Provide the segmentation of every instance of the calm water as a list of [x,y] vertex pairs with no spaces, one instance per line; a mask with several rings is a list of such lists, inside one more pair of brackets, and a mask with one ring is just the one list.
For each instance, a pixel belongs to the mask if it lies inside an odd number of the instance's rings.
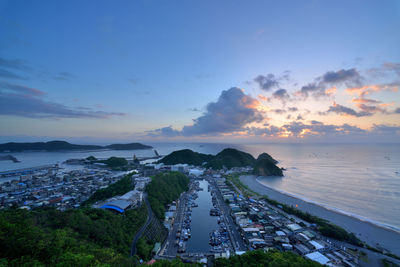
[[[233,147],[251,153],[254,157],[263,152],[267,152],[279,161],[279,166],[287,168],[284,177],[274,177],[262,178],[262,183],[278,190],[292,194],[304,199],[366,219],[379,223],[393,226],[400,229],[400,144],[377,144],[373,145],[365,144],[350,145],[324,144],[268,144],[246,145],[212,144],[203,144],[151,144],[161,154],[165,155],[175,150],[187,148],[204,153],[215,154],[227,147]],[[138,156],[147,156],[154,155],[153,150],[136,150],[134,151],[65,152],[43,152],[11,153],[23,162],[13,163],[9,161],[0,161],[0,170],[7,170],[60,162],[70,158],[82,158],[92,155],[99,158],[106,158],[112,156],[132,157],[134,153]],[[199,193],[199,201],[203,201]],[[208,193],[206,189],[201,193]]]
[[209,244],[209,233],[214,230],[218,229],[217,217],[209,215],[209,212],[212,207],[212,201],[210,192],[207,191],[208,187],[208,182],[204,180],[200,181],[200,186],[204,190],[198,192],[198,197],[195,201],[198,205],[198,207],[192,209],[191,236],[187,244],[187,251],[192,253],[197,252],[208,252],[210,247]]

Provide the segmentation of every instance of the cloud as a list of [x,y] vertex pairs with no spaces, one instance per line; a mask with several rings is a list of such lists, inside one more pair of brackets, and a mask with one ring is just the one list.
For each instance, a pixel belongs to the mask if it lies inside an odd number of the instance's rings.
[[364,111],[358,112],[351,108],[335,103],[331,106],[329,108],[326,112],[321,112],[318,114],[322,115],[326,115],[329,113],[336,113],[340,115],[360,117],[368,116],[372,116],[373,114],[373,113],[366,111]]
[[289,138],[302,138],[314,136],[319,136],[317,137],[326,136],[330,137],[334,136],[355,135],[365,134],[368,132],[358,127],[347,124],[339,125],[324,124],[323,122],[315,121],[315,120],[306,124],[302,122],[294,121],[285,124],[280,127],[278,127],[271,125],[266,125],[266,127],[253,127],[245,129],[249,135],[266,136],[272,137]]
[[279,86],[279,82],[277,78],[276,78],[274,74],[267,74],[266,76],[262,75],[258,75],[254,80],[259,86],[262,89],[266,91],[272,90],[271,89]]
[[393,112],[399,114],[400,114],[400,108],[398,108]]
[[69,81],[74,78],[74,75],[68,72],[59,72],[59,74],[58,72],[54,78],[55,80],[64,81]]
[[16,92],[20,94],[28,95],[33,96],[42,96],[45,94],[44,92],[37,89],[32,88],[24,86],[13,84],[12,84],[5,82],[1,82],[0,80],[0,92],[2,92],[4,90]]
[[343,69],[336,71],[329,71],[322,75],[316,78],[313,82],[309,83],[301,88],[300,91],[296,92],[296,95],[305,98],[312,96],[317,99],[324,97],[328,97],[333,95],[336,91],[336,87],[344,85],[348,87],[360,86],[362,84],[363,78],[357,70],[353,68],[354,69]]
[[282,109],[272,109],[271,111],[277,114],[285,114],[286,112],[286,110]]
[[31,70],[22,60],[15,59],[11,60],[0,57],[0,77],[3,78],[9,79],[26,80],[27,78],[20,75],[14,72],[14,70],[27,72]]
[[281,75],[277,77],[273,74],[272,73],[265,75],[258,75],[253,81],[257,83],[261,90],[269,91],[274,88],[279,88],[281,82],[284,81],[289,81],[290,79],[290,71],[284,71]]
[[343,83],[347,85],[345,86],[359,85],[362,83],[362,79],[363,79],[358,71],[354,68],[346,70],[341,68],[341,70],[334,72],[336,71],[330,71],[325,73],[322,77],[322,82],[327,84],[331,84],[334,85]]
[[386,70],[393,71],[398,75],[400,75],[400,63],[397,63],[387,62],[385,63],[384,63],[382,67]]
[[93,110],[89,108],[83,107],[72,108],[61,104],[45,100],[41,98],[45,93],[39,90],[19,85],[2,82],[0,85],[0,115],[10,115],[31,118],[53,118],[57,119],[66,118],[107,118],[113,116],[121,116],[126,115],[123,113],[109,112]]
[[12,69],[24,71],[28,71],[32,69],[26,65],[23,60],[15,59],[11,60],[0,57],[0,67],[3,67],[8,69]]
[[298,110],[298,108],[296,107],[289,107],[288,110],[290,112],[297,112]]
[[149,131],[146,132],[148,136],[152,136],[156,137],[157,136],[170,137],[181,136],[183,132],[173,129],[172,126],[167,126],[169,127],[165,127]]
[[193,124],[191,125],[184,126],[181,131],[174,130],[170,127],[166,127],[147,132],[151,136],[167,134],[169,136],[178,136],[176,135],[191,136],[207,135],[227,133],[240,130],[247,124],[255,122],[261,122],[264,118],[262,112],[258,111],[259,101],[248,95],[244,94],[242,90],[236,87],[233,87],[228,90],[223,91],[216,102],[209,103],[206,107],[206,111],[199,117],[193,120]]
[[26,78],[12,72],[7,70],[1,69],[0,70],[0,76],[1,78],[12,79],[22,80],[26,80]]
[[370,95],[375,92],[386,91],[390,91],[395,92],[399,91],[399,85],[395,83],[391,84],[373,84],[355,87],[351,87],[346,89],[345,92],[350,95],[354,95],[355,94],[359,96],[359,98],[363,98],[368,95]]
[[286,90],[284,89],[279,89],[275,91],[272,95],[272,97],[281,101],[284,103],[286,103],[286,101],[290,99],[290,97]]

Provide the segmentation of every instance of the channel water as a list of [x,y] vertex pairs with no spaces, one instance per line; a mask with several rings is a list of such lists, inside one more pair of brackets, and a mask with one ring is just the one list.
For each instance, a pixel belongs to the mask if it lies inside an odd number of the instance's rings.
[[200,186],[203,190],[198,192],[198,198],[194,201],[199,206],[192,209],[191,233],[191,237],[188,241],[187,246],[187,252],[192,253],[204,252],[209,252],[210,247],[209,244],[209,233],[214,230],[218,229],[217,217],[209,215],[210,208],[213,208],[212,201],[212,197],[210,192],[208,192],[208,187],[209,183],[205,180],[200,180]]

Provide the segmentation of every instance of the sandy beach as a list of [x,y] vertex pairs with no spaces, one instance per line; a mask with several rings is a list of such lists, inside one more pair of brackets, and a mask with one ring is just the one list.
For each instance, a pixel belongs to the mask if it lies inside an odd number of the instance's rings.
[[337,225],[342,227],[348,231],[354,233],[360,239],[364,241],[368,244],[375,247],[377,244],[397,255],[400,255],[400,233],[389,229],[383,228],[369,222],[360,220],[356,218],[331,210],[313,203],[308,202],[280,192],[273,189],[262,184],[257,181],[257,177],[252,175],[248,176],[241,176],[240,180],[252,190],[260,194],[265,195],[272,199],[285,204],[293,206],[297,204],[299,209],[301,210],[325,219]]

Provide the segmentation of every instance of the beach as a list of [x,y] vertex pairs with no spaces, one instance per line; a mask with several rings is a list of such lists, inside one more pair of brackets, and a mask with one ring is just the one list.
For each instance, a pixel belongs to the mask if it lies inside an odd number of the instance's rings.
[[320,217],[346,229],[347,231],[352,232],[361,240],[374,247],[378,245],[397,255],[400,255],[400,233],[390,229],[384,228],[367,221],[363,221],[357,218],[331,210],[313,203],[308,202],[290,195],[277,191],[258,182],[257,177],[252,175],[242,176],[239,179],[252,190],[260,194],[268,196],[269,198],[288,205],[298,205],[298,209]]

